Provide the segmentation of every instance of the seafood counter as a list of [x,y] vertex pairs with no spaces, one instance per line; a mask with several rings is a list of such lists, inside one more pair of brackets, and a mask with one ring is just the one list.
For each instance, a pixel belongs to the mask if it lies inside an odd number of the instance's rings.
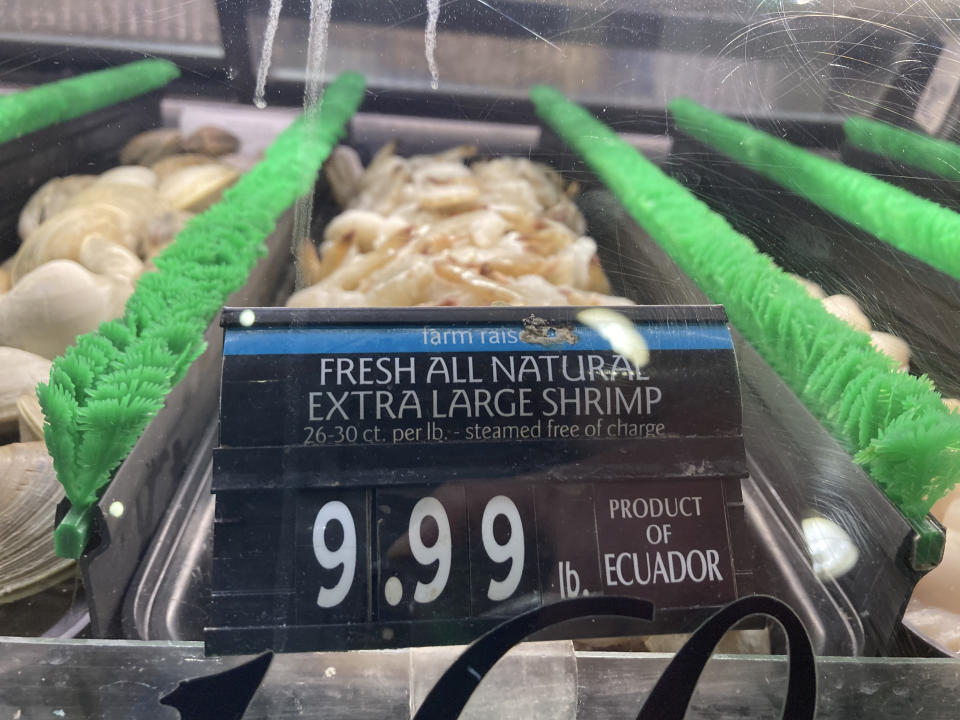
[[[319,245],[308,238],[293,238],[298,285],[285,303],[290,307],[338,307],[540,305],[613,306],[633,303],[613,292],[582,211],[582,189],[549,166],[520,157],[487,157],[466,144],[432,155],[401,157],[392,143],[379,148],[365,169],[354,147],[338,146],[323,169],[340,214],[318,212]],[[16,502],[0,506],[0,537],[18,539],[0,548],[0,602],[10,602],[74,576],[73,563],[54,557],[52,538],[54,509],[62,494],[42,442],[42,416],[32,388],[49,375],[50,359],[62,353],[76,337],[121,314],[135,283],[191,216],[212,205],[250,162],[237,152],[238,140],[222,130],[207,127],[189,136],[165,128],[138,136],[123,149],[120,166],[97,176],[73,176],[51,180],[30,199],[20,216],[21,249],[3,264],[0,313],[0,361],[15,370],[0,390],[0,423],[5,423],[0,482]],[[187,556],[164,562],[165,572],[183,572],[176,577],[161,575],[153,579],[170,587],[172,605],[154,604],[164,618],[178,618],[186,606],[202,606],[203,588],[211,506],[200,482],[196,510],[183,527],[161,529],[150,553],[172,555],[163,533],[178,533],[178,542],[188,543]],[[842,297],[825,298],[825,304],[854,323],[865,323]],[[140,624],[133,630],[125,616],[124,631],[132,636],[193,639],[192,633],[148,635]],[[874,337],[878,345],[886,344],[905,367],[909,361],[906,349],[893,338]],[[759,638],[740,637],[753,652],[770,647],[765,631]],[[142,567],[127,600],[144,588]],[[931,581],[929,597],[938,598],[944,589]],[[641,647],[668,648],[666,637]],[[849,647],[837,642],[831,652],[850,653]],[[181,495],[170,506],[184,506]]]

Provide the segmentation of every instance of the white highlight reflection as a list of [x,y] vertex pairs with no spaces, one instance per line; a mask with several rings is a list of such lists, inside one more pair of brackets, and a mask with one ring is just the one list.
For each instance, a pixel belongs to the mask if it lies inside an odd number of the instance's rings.
[[810,517],[802,520],[802,529],[807,548],[810,555],[815,575],[822,580],[830,580],[835,579],[850,571],[856,564],[859,558],[859,551],[847,533],[833,521],[822,517]]

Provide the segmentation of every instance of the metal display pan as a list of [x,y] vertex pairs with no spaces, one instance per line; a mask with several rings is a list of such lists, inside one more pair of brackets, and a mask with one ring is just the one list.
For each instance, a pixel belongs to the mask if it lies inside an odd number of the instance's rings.
[[824,211],[805,198],[775,184],[691,138],[678,133],[666,169],[720,214],[784,269],[819,283],[829,295],[842,293],[852,296],[861,304],[876,329],[892,333],[910,344],[912,370],[929,375],[944,396],[960,396],[960,363],[955,352],[960,340],[960,283],[948,275]]
[[89,174],[101,172],[117,164],[120,150],[131,137],[143,131],[160,126],[161,121],[160,102],[163,91],[157,90],[33,132],[0,145],[0,174],[4,181],[4,189],[0,196],[0,260],[15,253],[19,243],[17,229],[20,212],[34,191],[51,178],[77,173]]
[[[881,653],[890,646],[909,595],[922,572],[912,569],[909,559],[915,534],[906,521],[747,343],[738,338],[744,411],[744,433],[751,476],[743,484],[744,510],[753,534],[747,552],[758,570],[754,591],[775,594],[790,603],[804,619],[818,654],[849,655]],[[193,640],[201,637],[205,619],[205,597],[210,578],[214,500],[209,491],[216,421],[212,414],[206,418],[204,437],[128,592],[122,617],[125,636],[150,640]],[[703,303],[706,298],[603,189],[592,189],[582,194],[580,204],[615,289],[642,304]],[[861,557],[853,571],[836,580],[822,582],[813,573],[799,525],[800,518],[815,513],[831,518],[853,536]],[[413,152],[436,151],[458,142],[478,144],[482,153],[488,151],[487,137],[501,151],[510,152],[519,138],[529,139],[530,126],[491,128],[479,133],[476,123],[462,123],[460,136],[453,132],[449,121],[417,121],[406,126],[401,148]],[[351,125],[350,142],[366,157],[388,138],[389,120],[360,116]],[[336,210],[328,199],[320,205],[318,223],[330,218]],[[522,153],[549,160],[552,154],[528,145]]]

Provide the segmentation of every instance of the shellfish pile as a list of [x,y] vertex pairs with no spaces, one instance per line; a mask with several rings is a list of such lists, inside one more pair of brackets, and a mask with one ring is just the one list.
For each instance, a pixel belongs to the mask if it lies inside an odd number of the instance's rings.
[[63,353],[79,334],[94,330],[102,322],[120,316],[139,276],[151,269],[151,261],[174,237],[192,215],[212,205],[239,176],[239,170],[220,156],[237,151],[237,138],[221,129],[207,127],[185,138],[178,130],[153,130],[134,137],[121,152],[121,165],[98,175],[76,175],[51,179],[34,193],[19,216],[18,233],[21,241],[17,252],[0,266],[0,424],[0,470],[0,603],[10,603],[51,586],[74,573],[72,562],[54,556],[53,533],[55,507],[63,495],[43,441],[43,418],[34,388],[49,375],[52,359]]
[[121,152],[122,165],[97,176],[77,175],[51,179],[32,196],[20,215],[18,230],[21,242],[18,251],[0,267],[0,346],[18,348],[51,359],[62,353],[78,335],[93,330],[102,322],[120,315],[139,275],[150,268],[150,260],[166,246],[192,215],[211,206],[240,175],[236,168],[215,156],[237,149],[236,137],[215,128],[203,128],[186,139],[176,130],[153,130],[134,137]]
[[596,243],[585,235],[585,221],[573,201],[577,186],[566,183],[553,169],[522,158],[501,158],[464,163],[476,153],[472,147],[458,147],[437,155],[400,158],[390,144],[379,151],[365,171],[353,150],[338,147],[325,167],[335,197],[345,210],[327,225],[318,253],[312,242],[302,243],[298,255],[305,284],[286,304],[293,307],[350,307],[456,305],[606,305],[631,304],[628,300],[608,295],[610,288],[596,255]]

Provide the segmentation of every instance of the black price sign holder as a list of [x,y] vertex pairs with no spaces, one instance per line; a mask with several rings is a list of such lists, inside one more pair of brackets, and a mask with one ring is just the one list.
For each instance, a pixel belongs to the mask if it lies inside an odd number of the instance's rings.
[[[213,491],[216,495],[213,573],[205,649],[211,654],[380,648],[467,643],[517,614],[574,597],[622,595],[648,599],[657,607],[657,623],[645,624],[643,632],[690,632],[721,605],[753,592],[752,569],[736,562],[747,555],[740,481],[746,475],[737,366],[725,314],[718,305],[608,308],[471,308],[359,310],[261,308],[225,309],[219,446],[214,452]],[[619,634],[617,627],[594,623],[563,626],[564,636]]]

